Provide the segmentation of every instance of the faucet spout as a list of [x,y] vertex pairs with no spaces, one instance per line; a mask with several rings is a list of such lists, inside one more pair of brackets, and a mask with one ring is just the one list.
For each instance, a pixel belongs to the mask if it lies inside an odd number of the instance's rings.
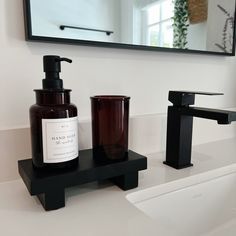
[[174,105],[168,107],[167,122],[167,131],[166,154],[166,160],[164,163],[176,169],[180,169],[192,166],[191,161],[192,138],[193,122],[193,117],[205,118],[206,119],[216,120],[220,124],[229,124],[233,121],[236,121],[236,111],[231,111],[214,109],[195,107],[191,107],[194,103],[195,98],[195,94],[206,95],[223,95],[219,93],[191,92],[185,91],[169,91],[169,99]]
[[202,118],[214,120],[216,120],[218,124],[229,124],[233,121],[236,121],[236,113],[235,111],[231,111],[216,109],[205,108],[197,107],[184,107],[180,110],[182,110],[182,115],[184,115]]

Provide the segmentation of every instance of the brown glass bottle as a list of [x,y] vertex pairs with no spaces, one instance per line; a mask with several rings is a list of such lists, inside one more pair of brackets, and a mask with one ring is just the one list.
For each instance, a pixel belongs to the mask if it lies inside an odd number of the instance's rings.
[[46,75],[45,79],[43,79],[43,89],[34,90],[36,94],[36,104],[31,106],[30,111],[31,140],[32,148],[32,158],[33,166],[42,170],[67,168],[76,167],[78,163],[78,129],[77,110],[76,106],[70,103],[70,94],[71,90],[67,89],[63,89],[63,81],[60,79],[59,74],[61,70],[61,61],[73,62],[69,59],[65,58],[61,58],[58,56],[52,56],[44,56],[44,71]]
[[[43,156],[43,144],[42,121],[44,119],[53,119],[68,118],[77,117],[77,110],[76,106],[70,103],[70,90],[62,89],[64,90],[34,90],[36,93],[36,104],[31,106],[30,111],[31,138],[32,148],[32,155],[33,165],[38,168],[50,169],[53,168],[63,168],[76,166],[78,161],[78,157],[72,160],[63,162],[53,163],[45,163]],[[77,132],[77,130],[74,131]]]
[[123,160],[127,157],[128,149],[128,132],[129,110],[129,103],[130,97],[123,96],[109,95],[103,95],[101,96],[97,96],[91,97],[92,124],[92,136],[93,150],[94,160],[97,162],[103,162],[118,161]]

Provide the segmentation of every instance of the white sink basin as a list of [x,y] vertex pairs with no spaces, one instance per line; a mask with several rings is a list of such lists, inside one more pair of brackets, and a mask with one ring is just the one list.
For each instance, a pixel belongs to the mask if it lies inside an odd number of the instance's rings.
[[218,169],[165,184],[136,192],[127,195],[127,199],[135,206],[142,211],[148,216],[154,220],[160,236],[232,236],[236,236],[236,164],[230,166]]

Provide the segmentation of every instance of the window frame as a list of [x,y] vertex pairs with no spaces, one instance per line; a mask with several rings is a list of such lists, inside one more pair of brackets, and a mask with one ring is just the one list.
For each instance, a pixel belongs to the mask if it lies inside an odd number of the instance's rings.
[[[164,43],[161,36],[160,32],[162,32],[163,26],[163,24],[172,20],[172,17],[164,19],[163,18],[163,2],[167,1],[169,0],[161,0],[158,2],[156,2],[148,5],[143,8],[143,12],[142,17],[143,18],[142,23],[143,21],[142,28],[142,40],[143,44],[147,45],[152,46],[164,47],[163,44]],[[148,11],[150,8],[155,6],[159,4],[160,6],[159,12],[160,16],[160,20],[150,24],[148,24]],[[154,26],[159,26],[159,31],[157,45],[151,45],[150,42],[150,38],[149,29]],[[172,45],[169,47],[172,48],[173,46],[173,42]]]

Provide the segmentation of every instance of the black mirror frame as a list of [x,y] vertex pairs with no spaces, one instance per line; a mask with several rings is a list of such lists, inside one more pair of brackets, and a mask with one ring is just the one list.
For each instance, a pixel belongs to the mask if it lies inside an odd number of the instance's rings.
[[115,43],[95,41],[83,40],[72,39],[62,38],[47,37],[41,36],[34,36],[32,33],[32,28],[30,0],[23,0],[24,13],[25,27],[25,37],[26,41],[43,42],[48,43],[58,43],[76,45],[94,46],[101,47],[113,48],[130,49],[153,51],[183,53],[206,54],[224,56],[235,56],[235,42],[236,36],[235,38],[236,28],[236,11],[235,9],[234,19],[235,25],[233,35],[233,44],[232,53],[219,52],[207,51],[188,49],[166,48],[162,47],[147,46],[141,45],[126,44],[120,43]]

